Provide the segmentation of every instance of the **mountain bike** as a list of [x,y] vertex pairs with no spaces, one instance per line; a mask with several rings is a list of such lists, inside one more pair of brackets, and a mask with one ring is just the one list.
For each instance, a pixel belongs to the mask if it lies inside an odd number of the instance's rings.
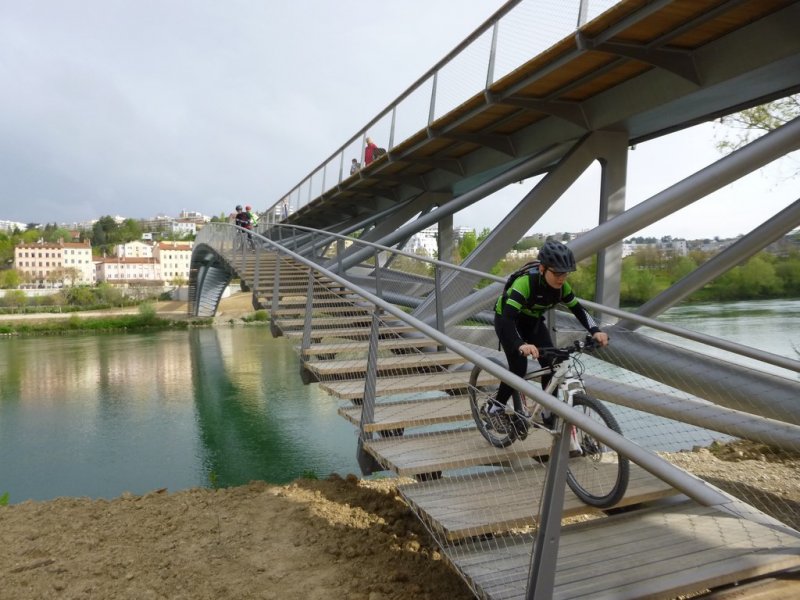
[[[629,460],[588,433],[573,425],[569,427],[570,443],[570,456],[566,482],[578,498],[588,505],[600,508],[608,508],[619,502],[627,490],[630,469]],[[540,429],[555,435],[561,428],[561,419],[554,414],[544,414],[542,406],[515,390],[512,392],[513,410],[495,415],[489,413],[490,402],[497,393],[498,385],[477,385],[482,369],[476,365],[471,372],[469,394],[472,416],[482,436],[495,447],[504,448],[518,440],[524,440],[531,429]],[[587,394],[581,377],[585,369],[579,355],[596,347],[594,340],[588,337],[563,348],[539,348],[540,356],[548,366],[528,372],[524,379],[532,380],[551,373],[552,377],[544,391],[557,397],[588,417],[621,434],[619,424],[605,405]]]

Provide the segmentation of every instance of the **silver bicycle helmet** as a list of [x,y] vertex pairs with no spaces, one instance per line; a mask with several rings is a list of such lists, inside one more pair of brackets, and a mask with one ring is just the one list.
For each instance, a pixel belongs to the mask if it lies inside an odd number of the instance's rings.
[[566,246],[559,242],[550,240],[545,243],[540,250],[538,258],[541,264],[547,268],[557,272],[572,272],[576,271],[576,263],[573,252]]

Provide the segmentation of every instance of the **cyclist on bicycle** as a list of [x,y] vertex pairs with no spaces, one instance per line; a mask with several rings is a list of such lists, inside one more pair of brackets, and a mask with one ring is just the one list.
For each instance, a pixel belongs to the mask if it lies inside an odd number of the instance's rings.
[[[527,356],[537,358],[542,367],[548,366],[539,354],[539,348],[553,345],[544,317],[545,312],[561,303],[569,309],[600,346],[608,345],[608,337],[597,325],[591,316],[579,302],[566,279],[568,273],[576,271],[576,262],[572,251],[562,243],[555,241],[546,241],[539,253],[539,264],[515,279],[511,285],[498,299],[495,306],[495,330],[507,358],[509,371],[523,378],[527,371]],[[488,411],[493,427],[505,429],[508,421],[505,411],[507,402],[513,391],[509,385],[501,383]],[[543,414],[544,426],[553,428],[555,418],[546,410]],[[527,418],[524,406],[513,406],[516,412]],[[546,387],[552,376],[542,376],[542,388]]]
[[[247,230],[246,238],[242,237],[241,238],[243,246],[244,243],[245,238],[250,249],[254,247],[254,243],[250,232],[253,228],[250,215],[249,210],[244,210],[240,204],[235,207],[236,213],[234,222],[237,226]],[[245,232],[239,232],[242,234]]]

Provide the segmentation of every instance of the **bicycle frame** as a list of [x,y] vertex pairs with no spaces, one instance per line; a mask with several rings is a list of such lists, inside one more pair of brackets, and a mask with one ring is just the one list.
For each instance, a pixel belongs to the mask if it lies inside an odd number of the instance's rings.
[[[544,390],[545,393],[556,396],[560,400],[567,403],[572,406],[572,398],[575,393],[585,391],[582,381],[575,371],[572,358],[571,357],[562,361],[554,367],[543,367],[525,375],[525,379],[537,379],[544,375],[552,374],[552,378]],[[520,393],[522,400],[527,404],[527,396]],[[536,411],[541,410],[541,406],[535,400]],[[532,410],[532,415],[536,413]]]

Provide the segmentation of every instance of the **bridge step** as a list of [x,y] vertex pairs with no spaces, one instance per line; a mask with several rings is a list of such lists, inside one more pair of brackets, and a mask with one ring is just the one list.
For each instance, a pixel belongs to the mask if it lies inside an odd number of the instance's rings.
[[[469,404],[469,400],[466,395],[439,397],[416,401],[406,401],[377,403],[374,408],[374,422],[363,427],[367,431],[379,431],[394,430],[443,423],[465,421],[472,418]],[[338,409],[338,414],[358,427],[360,423],[362,406],[343,406]]]
[[[678,595],[721,586],[800,566],[800,539],[769,527],[733,516],[686,500],[671,506],[661,506],[564,527],[561,534],[553,597],[565,599],[618,600],[641,598],[672,598]],[[525,599],[533,541],[533,535],[519,535],[460,544],[446,553],[452,564],[486,598],[494,600]]]
[[[470,371],[456,371],[452,372],[434,372],[410,376],[394,377],[379,377],[376,384],[376,396],[386,396],[411,392],[415,393],[428,391],[461,390],[467,390],[469,381]],[[320,387],[336,397],[344,399],[358,400],[363,398],[364,384],[363,378],[354,380],[334,381],[320,381]],[[479,379],[478,384],[485,385],[494,378],[488,377]]]
[[[357,324],[367,325],[371,323],[373,317],[369,314],[363,314],[361,315],[355,315],[323,317],[316,317],[312,316],[311,322],[312,328],[317,328],[323,326],[340,325],[338,324],[351,326]],[[284,331],[295,329],[303,329],[305,322],[305,318],[298,319],[274,319],[275,324]]]
[[[348,304],[329,306],[322,306],[315,304],[312,306],[314,313],[336,314],[341,313],[363,315],[372,313],[374,309],[372,306],[359,306]],[[298,305],[294,307],[282,308],[272,312],[272,314],[279,317],[302,315],[306,314],[305,305]]]
[[[313,304],[319,301],[332,301],[336,300],[341,301],[353,302],[361,298],[346,292],[332,291],[326,288],[315,288],[312,300]],[[307,297],[307,286],[299,286],[295,287],[281,287],[279,290],[279,298],[288,298],[292,297],[303,298],[303,305],[305,305],[305,300]],[[257,297],[271,300],[273,295],[273,289],[271,288],[255,290],[254,293]]]
[[[367,351],[369,345],[368,341],[350,341],[352,342],[336,343],[313,344],[308,348],[304,350],[304,356],[321,355],[335,355],[343,353],[363,353]],[[386,350],[403,350],[437,346],[438,342],[429,338],[390,338],[380,340],[378,346],[379,351]]]
[[485,465],[495,465],[513,462],[549,454],[552,440],[552,436],[548,433],[538,430],[530,432],[526,440],[518,441],[503,449],[493,448],[474,427],[462,429],[389,437],[364,442],[364,449],[372,455],[386,468],[402,476],[412,476]]
[[[435,353],[412,353],[378,358],[378,371],[385,372],[390,370],[403,369],[427,368],[466,363],[466,359],[453,352],[437,352]],[[310,361],[305,363],[306,368],[320,376],[344,375],[345,374],[354,376],[366,373],[367,361],[366,357],[362,359],[340,360]]]
[[[312,304],[313,310],[320,310],[324,311],[328,308],[353,308],[353,300],[349,298],[340,296],[335,296],[331,298],[314,298]],[[302,314],[305,314],[306,301],[305,296],[294,296],[295,300],[285,299],[280,300],[280,310],[291,310],[298,311]],[[267,301],[271,301],[271,294],[267,297]]]
[[[416,512],[450,541],[482,535],[501,533],[534,526],[538,520],[538,510],[547,470],[545,466],[537,463],[527,468],[472,475],[467,478],[444,478],[421,485],[411,484],[399,486],[400,493]],[[631,465],[630,482],[625,496],[614,508],[630,506],[648,502],[679,493],[672,487],[635,465]],[[563,516],[570,517],[591,513],[604,514],[600,510],[590,508],[567,488]],[[609,471],[609,477],[615,476],[614,465],[601,463],[596,466]],[[482,492],[476,495],[476,489]]]
[[[321,329],[312,330],[311,335],[312,339],[335,338],[342,338],[365,339],[369,338],[370,332],[370,327],[339,328]],[[394,335],[416,331],[412,326],[399,325],[397,326],[381,326],[379,336]],[[302,339],[303,334],[303,330],[290,330],[283,333],[289,339]]]

